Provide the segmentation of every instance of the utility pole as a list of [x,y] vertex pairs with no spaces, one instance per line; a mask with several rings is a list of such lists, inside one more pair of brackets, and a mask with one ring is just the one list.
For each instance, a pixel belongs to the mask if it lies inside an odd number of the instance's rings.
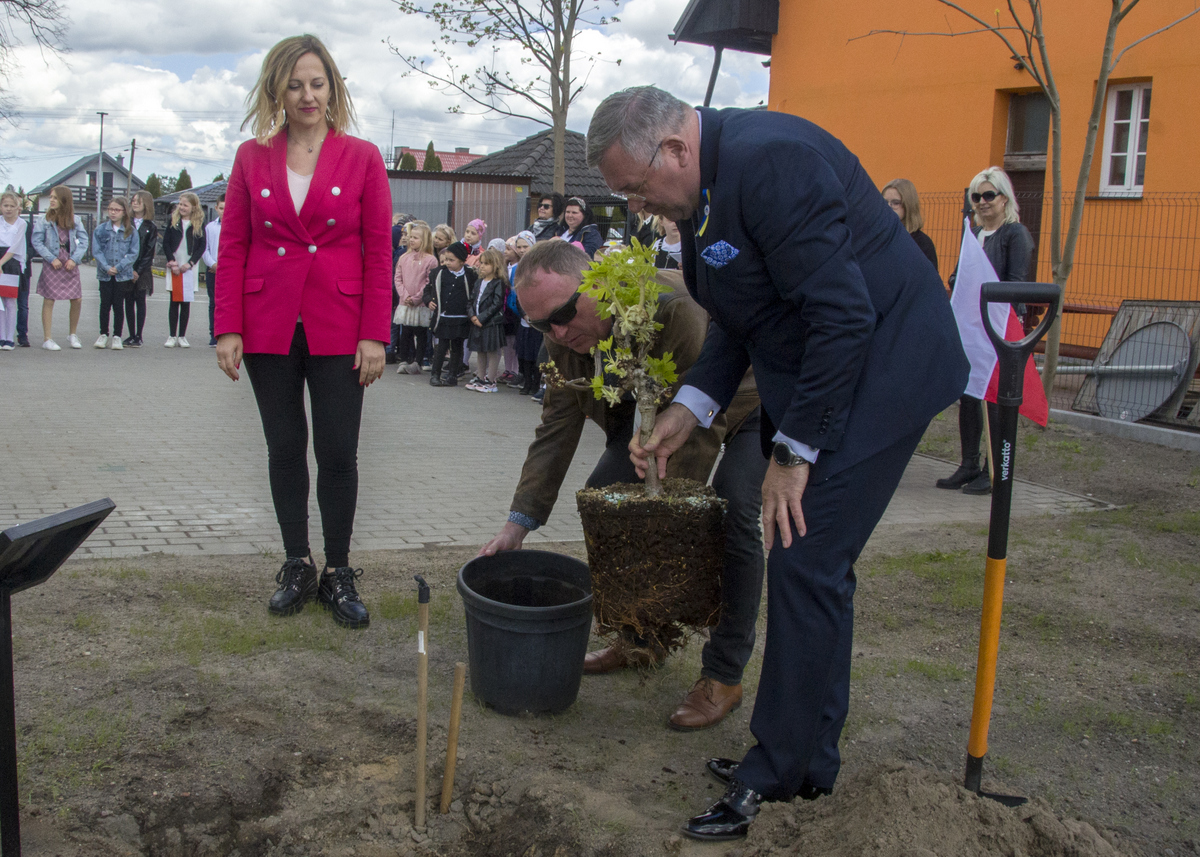
[[391,123],[391,130],[389,142],[389,160],[391,163],[391,169],[396,169],[398,165],[396,164],[394,142],[395,110],[392,110]]
[[100,118],[100,136],[96,182],[97,207],[95,224],[97,228],[102,221],[102,187],[103,165],[103,133],[104,117],[108,114],[105,112],[96,111]]
[[127,202],[131,200],[132,192],[132,184],[134,160],[136,149],[136,137],[131,140],[131,149],[129,167],[126,183],[127,186],[125,196]]

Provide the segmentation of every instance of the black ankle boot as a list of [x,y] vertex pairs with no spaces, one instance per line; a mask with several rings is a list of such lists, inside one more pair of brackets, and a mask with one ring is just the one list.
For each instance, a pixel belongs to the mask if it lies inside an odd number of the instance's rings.
[[322,605],[331,610],[335,623],[348,628],[363,628],[369,626],[369,615],[356,590],[355,581],[363,573],[361,568],[340,567],[332,570],[328,569],[320,577],[318,592],[318,598]]
[[982,471],[979,464],[979,457],[964,460],[950,477],[936,480],[936,487],[944,489],[959,489],[977,478]]
[[966,484],[962,487],[962,493],[970,495],[986,495],[991,493],[992,487],[990,477],[987,471],[982,471]]
[[318,587],[318,573],[314,564],[306,560],[298,558],[287,558],[276,577],[278,588],[271,598],[268,607],[270,613],[280,616],[290,616],[302,610],[305,603],[316,596]]

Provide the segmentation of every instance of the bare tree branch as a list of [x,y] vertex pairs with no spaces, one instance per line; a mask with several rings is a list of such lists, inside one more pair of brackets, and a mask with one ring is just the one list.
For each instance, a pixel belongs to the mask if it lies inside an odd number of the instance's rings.
[[1112,68],[1116,66],[1125,53],[1137,45],[1176,26],[1184,21],[1200,12],[1200,8],[1197,8],[1179,18],[1167,25],[1141,37],[1132,42],[1119,51],[1112,61]]
[[[448,72],[437,71],[416,56],[406,56],[389,40],[389,47],[412,71],[427,77],[433,87],[443,93],[458,95],[486,111],[529,120],[553,128],[555,157],[555,190],[565,190],[564,141],[567,115],[571,104],[583,90],[590,70],[600,61],[598,54],[577,55],[573,49],[575,35],[584,27],[600,27],[619,19],[602,14],[603,6],[618,7],[620,0],[408,0],[393,0],[403,13],[421,15],[440,27],[433,54],[445,62]],[[475,49],[487,41],[495,44],[489,64],[479,65],[467,73],[460,69],[449,54],[457,47]],[[521,72],[497,67],[499,45],[518,45],[524,51],[519,64],[529,70],[527,79]],[[582,83],[572,76],[571,61],[579,59],[587,66]],[[463,113],[457,104],[449,108],[450,113]]]

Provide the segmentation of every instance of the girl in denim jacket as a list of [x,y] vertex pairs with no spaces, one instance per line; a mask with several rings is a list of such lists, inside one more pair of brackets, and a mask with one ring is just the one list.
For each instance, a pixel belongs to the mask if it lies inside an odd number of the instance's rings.
[[37,293],[43,297],[42,316],[44,335],[43,348],[52,351],[62,350],[51,337],[51,326],[54,303],[59,300],[70,300],[68,341],[71,347],[77,349],[82,347],[76,333],[81,309],[82,289],[78,267],[88,248],[88,237],[80,218],[74,214],[71,189],[62,184],[51,189],[47,213],[36,226],[31,239],[34,249],[44,261],[37,285]]
[[[92,253],[96,261],[100,298],[100,335],[94,344],[94,348],[122,349],[122,331],[124,320],[124,295],[132,291],[133,265],[139,254],[140,244],[138,232],[134,229],[128,204],[123,198],[113,197],[107,209],[109,220],[96,228],[93,237]],[[113,322],[113,333],[110,344],[108,333],[110,309]]]

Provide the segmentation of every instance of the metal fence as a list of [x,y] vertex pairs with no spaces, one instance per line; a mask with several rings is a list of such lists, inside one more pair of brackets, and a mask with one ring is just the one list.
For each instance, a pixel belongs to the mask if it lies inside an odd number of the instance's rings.
[[[1090,364],[1101,351],[1122,301],[1200,301],[1200,193],[1178,194],[1148,193],[1139,199],[1086,198],[1073,268],[1065,287],[1062,350],[1065,364]],[[963,228],[965,191],[921,193],[921,204],[926,223],[924,230],[938,247],[940,275],[946,281],[956,265]],[[1038,281],[1052,282],[1049,246],[1051,202],[1047,194],[1016,194],[1023,222],[1030,227],[1036,242],[1035,270]],[[1070,408],[1081,385],[1068,372],[1052,395],[1052,407]],[[1068,225],[1073,194],[1065,194],[1063,209],[1063,232]]]

